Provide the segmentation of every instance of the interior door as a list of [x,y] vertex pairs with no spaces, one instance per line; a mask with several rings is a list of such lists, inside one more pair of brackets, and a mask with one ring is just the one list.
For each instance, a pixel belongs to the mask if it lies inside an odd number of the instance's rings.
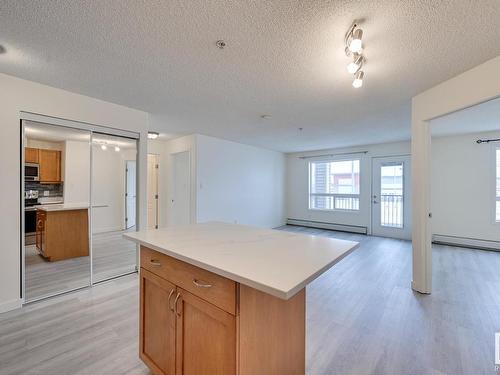
[[189,151],[185,151],[173,154],[172,155],[172,185],[171,183],[172,190],[171,205],[170,224],[175,225],[190,224],[190,193],[191,189],[190,172],[190,155]]
[[173,304],[176,290],[176,286],[165,280],[142,268],[140,275],[141,300],[140,303],[140,332],[139,353],[141,358],[149,367],[153,369],[155,374],[170,375],[175,374],[176,315],[171,307]]
[[411,239],[411,198],[410,155],[405,156],[374,158],[372,166],[372,234],[378,236],[390,237],[404,239]]
[[236,373],[236,318],[232,315],[182,289],[177,287],[180,297],[175,306],[175,312],[177,317],[176,334],[176,375],[232,375]]
[[148,154],[148,167],[147,171],[148,175],[147,177],[148,183],[148,228],[153,229],[158,228],[158,170],[159,164],[158,155],[152,154]]
[[126,229],[133,228],[136,224],[136,160],[130,161],[126,161]]

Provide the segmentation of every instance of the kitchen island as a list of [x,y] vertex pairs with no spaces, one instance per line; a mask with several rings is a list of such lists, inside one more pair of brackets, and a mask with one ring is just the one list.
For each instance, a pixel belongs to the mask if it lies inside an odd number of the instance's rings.
[[359,244],[354,242],[273,230],[260,229],[241,225],[220,223],[205,223],[128,233],[123,236],[141,245],[140,294],[140,357],[155,374],[214,375],[305,374],[305,286],[356,248]]
[[89,255],[88,205],[82,204],[52,204],[46,205],[36,206],[36,247],[40,254],[47,260],[51,262],[85,256]]

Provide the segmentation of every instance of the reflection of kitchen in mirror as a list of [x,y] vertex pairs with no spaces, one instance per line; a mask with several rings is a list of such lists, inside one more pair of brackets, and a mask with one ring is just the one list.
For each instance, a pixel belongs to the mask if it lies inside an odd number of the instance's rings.
[[24,141],[25,211],[24,215],[25,231],[25,300],[29,301],[90,285],[89,228],[90,155],[90,132],[34,122],[24,121]]

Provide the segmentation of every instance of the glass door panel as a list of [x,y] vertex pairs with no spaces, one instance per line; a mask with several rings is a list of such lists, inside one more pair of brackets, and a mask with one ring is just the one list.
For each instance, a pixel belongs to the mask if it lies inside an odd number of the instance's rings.
[[411,187],[410,182],[410,156],[399,156],[397,157],[386,157],[374,158],[372,168],[372,234],[378,236],[390,237],[406,239],[411,239],[411,210],[410,191]]
[[92,256],[93,282],[98,282],[136,271],[137,263],[137,248],[135,244],[123,238],[123,232],[136,230],[136,197],[137,175],[136,161],[137,153],[137,141],[127,138],[97,133],[93,133],[92,140]]

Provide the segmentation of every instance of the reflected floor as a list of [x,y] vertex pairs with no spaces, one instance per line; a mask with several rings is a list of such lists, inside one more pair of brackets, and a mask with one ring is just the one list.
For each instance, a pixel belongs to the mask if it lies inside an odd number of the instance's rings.
[[[90,282],[90,257],[82,257],[53,262],[48,262],[38,254],[35,245],[25,246],[26,284],[26,301],[30,301],[72,289],[88,286]],[[105,280],[118,275],[135,271],[137,258],[136,253],[136,245],[122,237],[123,231],[110,232],[95,234],[93,241],[94,273],[94,282]],[[135,231],[135,227],[126,231]]]

